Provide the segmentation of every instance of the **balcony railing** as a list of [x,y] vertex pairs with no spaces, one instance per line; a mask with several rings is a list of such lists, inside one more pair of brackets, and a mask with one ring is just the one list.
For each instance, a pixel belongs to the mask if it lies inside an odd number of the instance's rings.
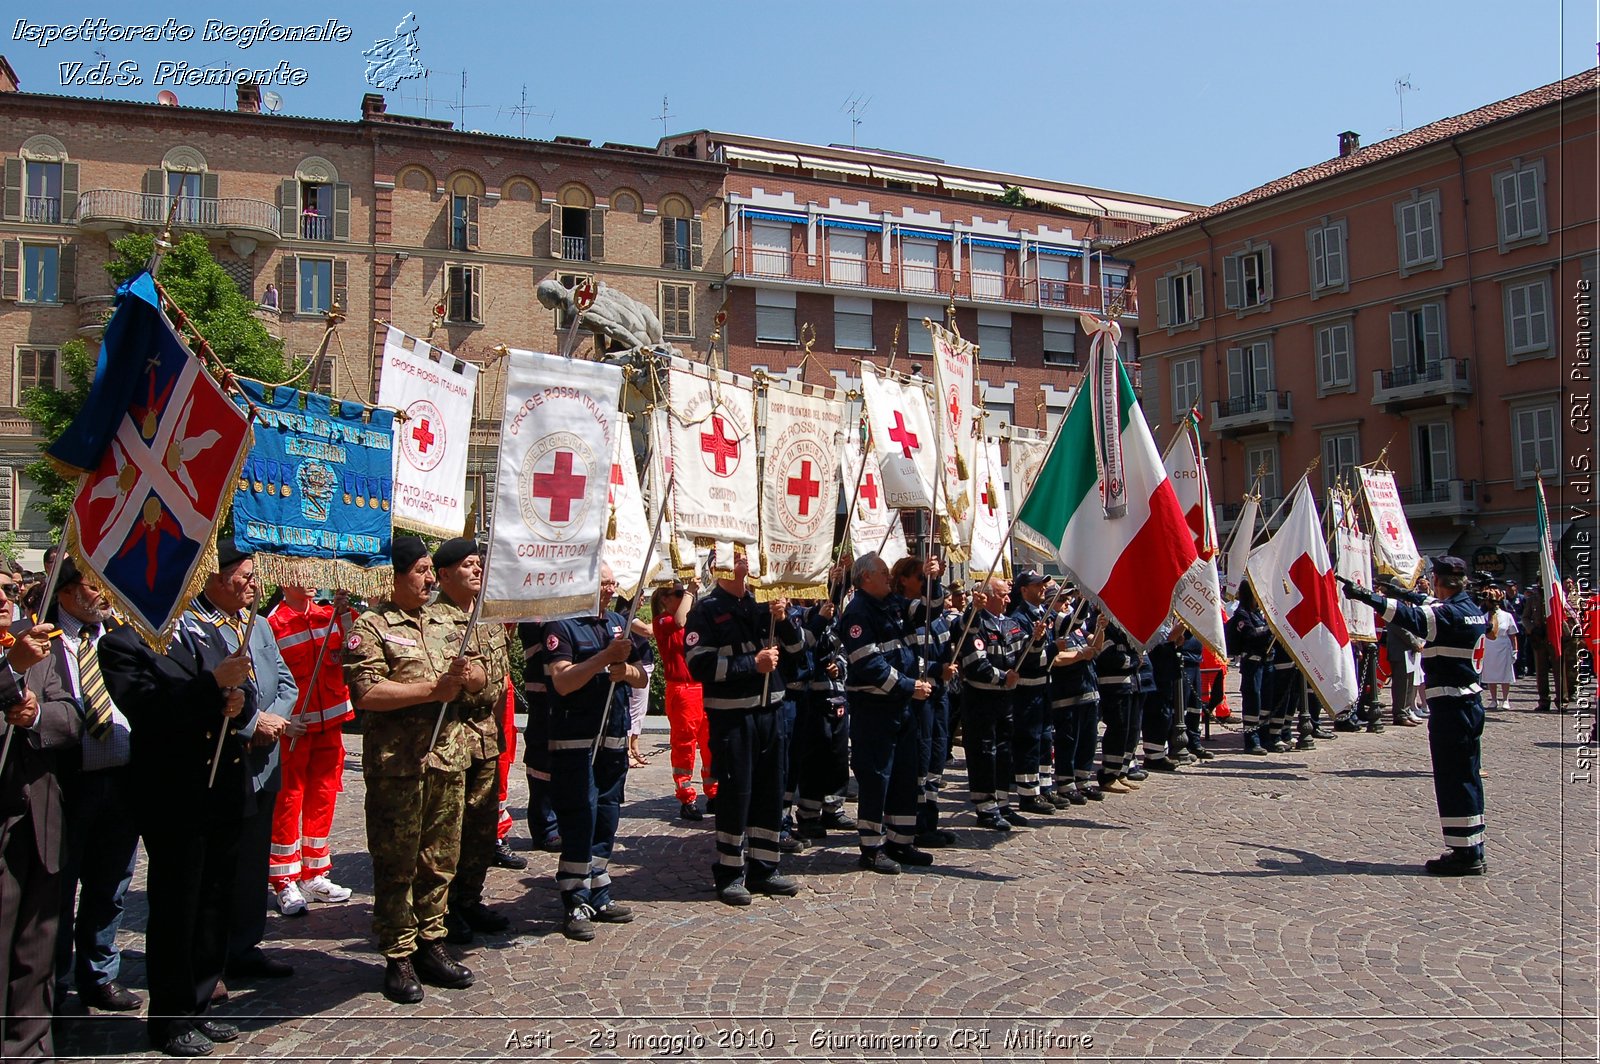
[[[235,232],[278,237],[281,216],[278,207],[268,202],[249,199],[215,199],[184,197],[177,200],[175,225],[225,234]],[[109,189],[97,189],[81,193],[75,222],[84,229],[103,230],[125,227],[156,227],[165,223],[174,201],[170,196]]]
[[1416,485],[1400,489],[1399,495],[1408,515],[1417,517],[1473,514],[1478,512],[1477,481],[1451,480],[1436,481],[1428,485]]
[[300,235],[301,239],[328,241],[333,240],[333,218],[311,213],[303,213],[300,217]]
[[1000,274],[963,269],[958,277],[953,269],[910,262],[892,262],[886,273],[882,261],[846,256],[782,251],[736,244],[726,258],[731,277],[764,280],[785,280],[801,285],[869,290],[928,296],[940,301],[951,297],[972,302],[1104,313],[1116,293],[1124,295],[1124,314],[1137,314],[1137,298],[1134,289],[1051,279],[1024,278],[1012,273]]
[[1293,423],[1292,392],[1267,391],[1213,401],[1211,405],[1211,418],[1213,431],[1225,432],[1256,428],[1285,430]]
[[26,196],[24,206],[24,221],[32,223],[56,224],[61,221],[61,201],[59,197],[41,196]]
[[1387,370],[1374,370],[1373,405],[1401,404],[1409,400],[1445,398],[1450,401],[1463,403],[1473,393],[1469,375],[1470,363],[1467,359],[1445,358],[1429,362],[1421,367],[1410,365]]
[[580,236],[564,236],[562,238],[562,259],[573,261],[589,261],[589,251],[588,238]]

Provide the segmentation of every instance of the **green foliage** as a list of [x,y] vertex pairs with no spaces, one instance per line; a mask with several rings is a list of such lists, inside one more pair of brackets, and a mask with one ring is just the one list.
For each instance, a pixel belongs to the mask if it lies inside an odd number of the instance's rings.
[[1005,187],[1003,194],[1000,199],[1001,203],[1014,207],[1026,207],[1031,205],[1031,201],[1024,195],[1020,187],[1015,185],[1010,185]]
[[[254,306],[215,261],[204,238],[191,232],[179,239],[163,258],[156,276],[174,302],[181,307],[221,361],[243,376],[278,383],[290,377],[282,346],[253,315]],[[81,340],[73,340],[62,348],[65,383],[61,390],[34,389],[23,395],[22,410],[41,426],[41,435],[47,442],[56,439],[79,411],[87,397],[98,355]],[[25,473],[39,488],[32,505],[46,517],[57,535],[66,521],[76,484],[62,477],[42,458],[28,466]],[[112,244],[113,257],[104,265],[114,285],[122,284],[143,269],[154,249],[154,237],[135,233]]]

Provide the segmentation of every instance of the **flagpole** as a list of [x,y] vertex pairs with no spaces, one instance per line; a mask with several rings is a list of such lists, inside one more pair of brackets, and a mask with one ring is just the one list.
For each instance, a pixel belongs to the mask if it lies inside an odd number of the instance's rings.
[[[44,594],[40,597],[39,615],[34,618],[36,624],[52,600],[66,552],[68,533],[73,527],[73,514],[69,511],[63,527],[63,533],[44,585]],[[0,771],[7,762],[13,738],[17,729],[14,725],[8,729],[4,741],[0,745]]]
[[[224,742],[228,732],[226,715],[218,732],[217,743],[212,758],[208,782],[208,790],[213,787],[223,751]],[[257,607],[253,604],[250,611],[250,615],[243,632],[239,649],[234,653],[249,657],[249,643],[256,620],[259,615]],[[256,587],[255,575],[252,571],[251,582],[252,587]]]

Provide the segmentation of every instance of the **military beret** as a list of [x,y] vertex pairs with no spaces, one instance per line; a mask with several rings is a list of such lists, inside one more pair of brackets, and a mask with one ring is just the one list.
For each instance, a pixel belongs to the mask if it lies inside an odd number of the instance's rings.
[[422,539],[412,536],[398,536],[393,539],[391,552],[394,569],[397,574],[405,574],[410,572],[417,562],[428,555],[427,547]]
[[240,548],[234,541],[219,541],[217,548],[217,570],[219,574],[254,556],[254,551]]
[[436,570],[442,570],[460,563],[469,557],[482,554],[482,549],[474,539],[466,537],[458,537],[446,541],[433,553],[433,561]]

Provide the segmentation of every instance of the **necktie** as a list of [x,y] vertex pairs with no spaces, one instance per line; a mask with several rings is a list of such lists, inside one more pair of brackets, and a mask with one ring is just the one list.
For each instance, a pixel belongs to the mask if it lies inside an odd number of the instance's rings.
[[80,692],[85,712],[86,727],[92,737],[102,740],[109,731],[112,721],[112,703],[103,678],[93,638],[94,631],[86,627],[81,632],[77,653]]

